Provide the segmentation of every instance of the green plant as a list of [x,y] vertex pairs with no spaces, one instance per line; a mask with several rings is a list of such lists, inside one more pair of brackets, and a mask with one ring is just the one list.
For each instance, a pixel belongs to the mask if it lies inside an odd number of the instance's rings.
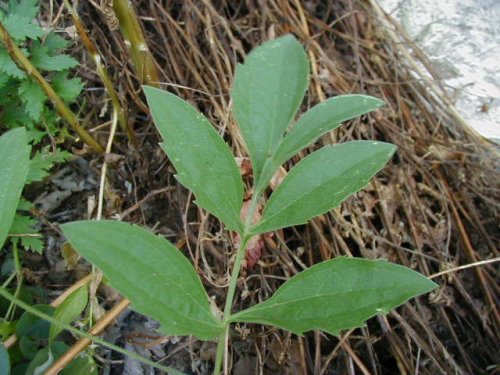
[[[67,160],[71,155],[54,146],[41,146],[40,142],[50,137],[55,143],[63,142],[67,135],[65,129],[60,126],[60,119],[53,107],[48,102],[48,98],[41,85],[29,74],[20,69],[10,55],[6,45],[0,44],[0,95],[0,121],[4,127],[14,129],[21,126],[27,129],[29,142],[38,148],[29,164],[29,170],[24,183],[29,184],[35,181],[40,181],[47,176],[50,169],[54,164]],[[69,44],[66,40],[52,31],[44,32],[33,20],[38,12],[38,0],[10,0],[0,11],[0,21],[8,32],[15,43],[35,68],[44,73],[57,94],[68,104],[74,102],[84,86],[78,78],[68,78],[70,68],[74,67],[79,63],[74,59],[60,52]],[[13,241],[20,241],[24,248],[41,252],[43,247],[38,231],[34,229],[37,222],[25,214],[33,207],[31,202],[21,200],[11,226],[7,227]]]
[[[83,84],[79,78],[69,78],[69,69],[78,65],[78,61],[61,52],[69,44],[66,40],[52,31],[43,31],[33,20],[38,12],[38,0],[9,0],[6,9],[0,8],[0,21],[8,32],[16,45],[24,54],[39,72],[43,72],[44,76],[50,83],[55,92],[68,104],[74,102],[83,88]],[[41,85],[30,75],[19,68],[9,54],[7,46],[0,43],[0,117],[4,126],[11,128],[23,126],[31,133],[30,137],[37,143],[42,138],[50,136],[57,141],[63,141],[67,135],[61,126],[59,117],[52,106],[47,104],[48,98]]]
[[[177,170],[177,179],[195,194],[197,205],[220,219],[227,229],[237,232],[241,239],[232,271],[224,309],[220,311],[206,293],[192,266],[182,253],[165,239],[137,226],[111,221],[82,221],[62,225],[62,230],[69,241],[80,253],[103,271],[112,286],[131,300],[133,309],[159,320],[162,332],[169,335],[193,335],[202,340],[219,340],[215,370],[219,374],[231,323],[252,323],[273,325],[300,335],[307,331],[317,329],[336,335],[340,330],[362,326],[365,320],[377,314],[383,314],[413,297],[434,289],[436,284],[410,269],[384,261],[341,257],[317,264],[286,281],[270,299],[239,312],[232,313],[237,280],[248,242],[256,235],[294,225],[307,223],[309,219],[337,207],[346,198],[366,186],[371,177],[383,167],[395,151],[395,145],[372,141],[355,141],[333,146],[326,146],[310,154],[292,168],[264,205],[264,193],[272,176],[281,165],[298,152],[345,121],[368,112],[382,105],[380,100],[365,95],[350,95],[335,97],[315,106],[294,122],[294,118],[308,86],[309,67],[304,50],[293,36],[283,36],[256,48],[237,69],[232,91],[234,114],[248,149],[253,167],[253,195],[244,219],[239,218],[242,211],[244,185],[230,149],[204,116],[178,97],[152,87],[144,87],[154,121],[163,139],[162,147]],[[261,219],[254,223],[254,214],[259,204],[264,206]]]
[[[0,138],[0,200],[0,248],[2,248],[8,235],[13,249],[13,268],[4,262],[1,268],[1,276],[7,276],[7,280],[3,283],[2,288],[8,288],[12,279],[17,278],[17,284],[14,294],[33,306],[33,295],[42,294],[38,288],[24,287],[18,251],[18,240],[26,248],[38,251],[42,251],[42,243],[37,237],[27,236],[26,230],[30,234],[36,233],[31,226],[31,218],[19,214],[19,208],[26,209],[30,204],[20,198],[25,185],[32,181],[44,177],[51,162],[44,159],[39,152],[30,160],[31,148],[26,130],[22,128],[16,128],[5,133]],[[18,373],[31,373],[49,364],[67,350],[67,345],[55,339],[62,330],[26,312],[18,315],[14,310],[14,303],[5,304],[3,297],[0,301],[0,311],[4,317],[0,321],[0,342],[15,333],[18,338],[18,344],[8,354],[4,346],[0,344],[0,373],[8,374],[11,368]],[[52,315],[62,323],[68,323],[76,319],[87,304],[87,287],[77,290],[55,309],[46,305],[37,305],[32,307]],[[92,369],[93,359],[83,354],[73,366],[83,366],[87,369]],[[48,340],[48,346],[44,345]]]

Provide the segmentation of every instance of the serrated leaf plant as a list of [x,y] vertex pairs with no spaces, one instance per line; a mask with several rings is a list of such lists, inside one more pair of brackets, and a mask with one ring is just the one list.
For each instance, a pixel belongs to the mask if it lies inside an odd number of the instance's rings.
[[[16,44],[27,57],[36,69],[42,73],[59,96],[68,104],[74,102],[83,88],[83,84],[79,78],[69,78],[69,69],[78,65],[78,61],[62,52],[69,44],[66,40],[51,30],[44,30],[34,21],[39,11],[38,0],[9,0],[5,5],[0,7],[0,20]],[[64,136],[59,125],[59,117],[53,107],[48,103],[48,99],[42,88],[36,81],[17,66],[10,56],[4,44],[0,42],[0,118],[2,126],[9,128],[24,127],[30,132],[35,143],[49,134],[54,140]]]
[[[115,221],[82,221],[62,225],[62,229],[69,242],[85,257],[102,270],[112,285],[132,302],[132,308],[156,319],[161,323],[160,331],[168,335],[193,335],[202,340],[219,340],[214,373],[220,373],[230,323],[253,323],[271,325],[299,334],[316,329],[335,335],[341,330],[362,326],[366,320],[378,314],[384,314],[411,298],[433,290],[437,285],[413,270],[385,261],[343,257],[325,261],[313,266],[289,279],[267,300],[238,312],[232,311],[238,277],[249,239],[259,234],[299,224],[339,206],[342,201],[368,184],[369,180],[383,168],[396,149],[393,144],[371,141],[353,141],[325,147],[313,152],[294,166],[266,201],[265,192],[272,177],[280,166],[294,155],[343,122],[378,108],[383,104],[380,100],[364,95],[347,95],[331,98],[315,106],[295,120],[296,115],[308,85],[309,66],[304,49],[293,36],[287,35],[263,44],[248,55],[243,64],[237,66],[232,92],[233,112],[247,147],[253,167],[253,195],[245,218],[240,218],[243,204],[244,184],[231,150],[207,119],[188,103],[176,96],[152,87],[144,88],[153,119],[163,139],[161,146],[176,169],[179,182],[194,193],[197,205],[218,218],[227,229],[238,233],[241,239],[232,270],[224,308],[222,313],[209,297],[190,263],[182,253],[165,239],[137,226]],[[252,222],[258,205],[264,206],[260,222]]]
[[[49,137],[53,140],[60,141],[64,140],[65,134],[59,126],[59,117],[41,87],[36,81],[17,66],[8,53],[4,44],[0,42],[0,131],[22,127],[26,129],[28,142],[36,147],[26,178],[25,184],[41,180],[48,175],[49,170],[54,164],[62,162],[69,158],[70,154],[55,147],[42,147],[40,142]],[[76,60],[60,52],[69,45],[66,40],[52,31],[45,31],[34,21],[39,11],[38,0],[8,0],[0,9],[0,20],[17,45],[39,71],[43,73],[59,96],[68,103],[74,102],[84,86],[79,78],[69,78],[69,69],[79,64]],[[43,244],[36,229],[37,221],[25,214],[34,206],[30,202],[21,200],[11,226],[7,228],[13,241],[19,241],[25,249],[42,252]]]

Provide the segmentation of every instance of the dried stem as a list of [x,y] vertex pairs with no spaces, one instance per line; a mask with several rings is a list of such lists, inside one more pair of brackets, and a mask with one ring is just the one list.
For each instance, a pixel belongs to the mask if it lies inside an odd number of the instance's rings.
[[64,0],[64,3],[71,14],[72,20],[83,43],[95,64],[97,72],[110,97],[112,105],[118,116],[118,122],[121,128],[127,135],[132,144],[136,147],[137,141],[134,132],[128,124],[123,106],[121,104],[117,93],[105,67],[102,62],[101,55],[92,39],[90,37],[82,23],[75,9],[71,5],[68,0]]

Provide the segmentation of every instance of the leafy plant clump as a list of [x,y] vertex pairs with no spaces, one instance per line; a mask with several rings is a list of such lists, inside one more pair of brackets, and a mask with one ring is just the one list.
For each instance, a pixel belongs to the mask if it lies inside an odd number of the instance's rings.
[[[39,10],[37,0],[10,0],[5,8],[0,7],[0,20],[15,42],[36,69],[43,73],[59,96],[68,103],[73,102],[79,95],[84,86],[79,78],[69,78],[69,69],[73,68],[78,65],[78,61],[60,52],[68,46],[68,42],[63,38],[52,31],[43,30],[34,20]],[[17,66],[8,53],[7,46],[0,44],[0,116],[3,126],[14,128],[22,126],[28,130],[35,143],[44,137],[49,135],[56,139],[60,136],[65,136],[59,126],[59,118],[55,110],[47,103],[48,99],[42,88],[32,77]]]
[[[17,128],[7,132],[0,137],[0,206],[0,248],[2,248],[9,234],[13,240],[13,252],[14,264],[11,268],[7,262],[3,263],[0,272],[1,277],[8,277],[2,288],[8,288],[12,280],[17,276],[17,283],[15,294],[38,310],[50,315],[62,322],[69,323],[78,317],[87,304],[87,285],[76,290],[57,308],[42,304],[35,305],[33,296],[44,299],[44,292],[38,287],[24,287],[22,273],[20,267],[15,232],[16,220],[20,220],[16,211],[21,206],[26,207],[21,198],[22,191],[27,181],[31,181],[39,171],[39,162],[30,158],[31,148],[26,130],[22,128]],[[11,373],[24,374],[40,373],[57,358],[67,351],[68,346],[57,339],[61,329],[26,312],[15,311],[13,304],[0,297],[0,342],[4,341],[13,334],[17,335],[18,343],[8,352],[4,346],[0,344],[0,374],[7,374]],[[63,373],[70,374],[74,373],[75,368],[82,367],[92,374],[97,373],[96,367],[91,357],[83,354],[70,365]],[[21,240],[23,244],[37,250],[38,244],[29,242],[26,238],[33,238],[23,233]]]
[[[36,150],[30,163],[29,172],[25,181],[26,185],[44,179],[53,165],[67,160],[71,154],[60,149],[54,145],[65,140],[67,132],[61,127],[58,114],[50,104],[44,91],[36,80],[17,66],[8,53],[6,45],[0,43],[0,121],[2,128],[13,129],[20,127],[26,128],[28,141],[35,146]],[[12,0],[0,7],[0,20],[15,42],[36,69],[43,73],[58,95],[68,103],[74,102],[81,92],[83,85],[79,78],[69,78],[69,69],[75,67],[78,63],[75,59],[60,52],[68,46],[68,42],[63,38],[52,31],[45,31],[34,21],[39,9],[37,0]],[[38,230],[34,229],[37,222],[27,214],[33,207],[32,203],[22,199],[9,232],[13,241],[19,241],[25,249],[41,252],[43,247]],[[41,146],[40,141],[51,139],[52,146]]]
[[[378,314],[384,314],[411,298],[433,290],[437,285],[420,274],[407,268],[381,260],[342,257],[319,263],[289,279],[267,300],[238,312],[232,312],[238,276],[245,254],[245,247],[253,237],[263,233],[299,224],[339,206],[342,201],[367,185],[370,179],[384,166],[395,151],[395,145],[372,141],[354,141],[332,146],[326,146],[310,154],[292,168],[266,201],[266,191],[270,180],[280,166],[297,153],[345,121],[380,107],[383,103],[379,100],[365,95],[347,95],[331,98],[315,106],[295,121],[295,117],[308,86],[309,65],[304,50],[294,37],[289,35],[264,43],[249,54],[243,65],[238,65],[231,94],[234,106],[233,111],[249,153],[253,168],[252,198],[244,218],[240,217],[243,205],[244,186],[240,173],[230,149],[206,118],[185,101],[167,92],[145,86],[146,96],[156,125],[163,138],[162,147],[177,170],[177,179],[195,194],[197,204],[221,220],[227,229],[238,233],[241,242],[237,250],[224,308],[220,309],[208,296],[191,264],[181,252],[165,239],[137,226],[115,221],[82,221],[62,225],[62,230],[69,241],[80,253],[103,271],[112,286],[130,300],[134,309],[159,320],[162,332],[168,335],[193,335],[202,340],[219,340],[214,373],[220,372],[230,323],[252,323],[272,325],[300,335],[307,331],[317,329],[336,335],[342,330],[362,326],[366,320]],[[254,223],[254,214],[259,206],[263,208],[261,219]]]

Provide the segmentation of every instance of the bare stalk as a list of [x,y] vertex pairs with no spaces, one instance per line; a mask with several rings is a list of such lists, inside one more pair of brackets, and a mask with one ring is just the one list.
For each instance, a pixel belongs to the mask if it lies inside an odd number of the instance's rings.
[[113,8],[120,25],[120,29],[129,47],[133,63],[140,82],[157,87],[159,80],[153,57],[147,45],[135,11],[130,0],[113,0]]
[[68,0],[64,0],[64,3],[70,13],[73,22],[81,39],[96,67],[97,72],[110,97],[112,105],[118,116],[118,122],[122,131],[126,132],[129,139],[133,145],[136,145],[136,140],[135,135],[131,128],[128,124],[123,107],[122,106],[117,93],[114,88],[113,84],[104,65],[103,66],[101,55],[92,39],[90,37],[82,23],[77,13]]
[[1,22],[0,23],[0,39],[5,45],[7,51],[11,57],[28,75],[33,77],[40,85],[49,99],[50,99],[59,114],[79,136],[83,141],[99,153],[103,153],[104,149],[80,124],[75,114],[68,108],[64,102],[40,73],[31,63],[17,46]]

